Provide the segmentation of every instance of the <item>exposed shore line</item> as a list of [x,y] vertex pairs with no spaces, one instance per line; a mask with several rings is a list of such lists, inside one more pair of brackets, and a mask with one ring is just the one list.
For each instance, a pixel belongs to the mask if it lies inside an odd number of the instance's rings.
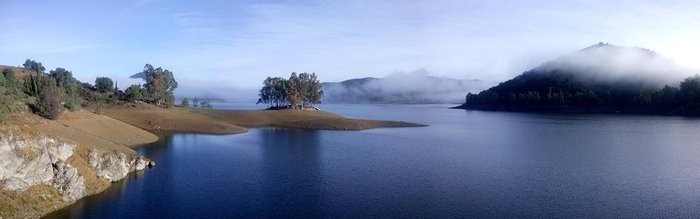
[[[111,182],[119,181],[130,172],[142,170],[145,164],[155,164],[146,158],[140,157],[133,148],[146,145],[156,141],[164,134],[188,133],[209,134],[237,134],[247,132],[249,128],[270,127],[301,129],[345,130],[362,130],[375,128],[406,127],[423,127],[428,125],[407,122],[358,119],[347,118],[334,113],[308,110],[235,110],[199,109],[175,107],[166,109],[148,104],[139,103],[107,107],[99,115],[87,110],[79,112],[64,112],[58,120],[48,120],[30,113],[19,113],[8,116],[8,127],[21,127],[28,132],[51,136],[62,141],[72,142],[74,152],[69,159],[70,168],[77,168],[78,176],[83,176],[80,180],[84,194],[68,200],[52,199],[45,203],[37,199],[37,204],[23,204],[19,202],[12,204],[6,201],[7,207],[0,203],[0,216],[14,217],[15,216],[32,218],[46,215],[66,207],[79,199],[98,194],[111,186]],[[0,200],[33,200],[26,203],[34,203],[34,196],[62,194],[51,186],[36,184],[25,192],[0,189]],[[96,152],[110,161],[100,159],[98,163],[93,162]],[[36,159],[33,157],[24,157],[20,154],[0,154],[27,159]],[[5,135],[13,133],[0,132],[0,139]],[[117,155],[120,159],[108,157]],[[36,145],[37,151],[42,145]],[[46,168],[51,169],[50,162]]]
[[213,134],[235,134],[247,132],[248,128],[268,127],[329,130],[363,130],[375,128],[424,127],[428,125],[408,122],[359,119],[347,118],[331,112],[308,110],[244,110],[222,109],[206,109],[184,108],[177,107],[166,109],[146,104],[133,104],[124,106],[118,106],[103,110],[105,115],[156,134],[190,133]]

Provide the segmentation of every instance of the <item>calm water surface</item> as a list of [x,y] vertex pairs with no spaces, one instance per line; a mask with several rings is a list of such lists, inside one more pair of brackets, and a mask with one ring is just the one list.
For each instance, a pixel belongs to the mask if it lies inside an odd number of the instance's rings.
[[[389,217],[393,218],[440,217],[699,217],[700,211],[700,120],[674,117],[595,115],[561,115],[450,110],[447,105],[321,105],[322,109],[337,112],[348,117],[401,120],[423,123],[431,126],[422,128],[378,129],[362,131],[329,131],[264,128],[251,130],[244,134],[219,136],[194,134],[178,134],[164,137],[158,142],[138,149],[139,153],[153,159],[158,164],[155,168],[130,176],[99,195],[87,198],[51,216],[87,218],[218,218],[226,217],[267,218],[325,217],[339,218]],[[228,104],[216,107],[225,108],[255,107]]]

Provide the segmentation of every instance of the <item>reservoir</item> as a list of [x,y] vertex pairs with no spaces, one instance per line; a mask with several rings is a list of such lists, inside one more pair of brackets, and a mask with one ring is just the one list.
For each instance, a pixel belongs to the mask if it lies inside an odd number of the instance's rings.
[[[247,133],[231,135],[174,134],[162,136],[159,141],[136,149],[140,153],[158,163],[154,168],[131,175],[100,194],[86,198],[48,217],[101,218],[300,218],[363,218],[370,217],[393,218],[516,217],[560,218],[565,217],[698,217],[700,213],[700,120],[691,118],[651,116],[544,114],[472,111],[449,109],[450,105],[357,105],[321,104],[321,109],[356,118],[399,120],[430,125],[418,128],[387,128],[357,131],[300,130],[272,128],[253,128]],[[217,108],[251,108],[246,106],[219,104]]]

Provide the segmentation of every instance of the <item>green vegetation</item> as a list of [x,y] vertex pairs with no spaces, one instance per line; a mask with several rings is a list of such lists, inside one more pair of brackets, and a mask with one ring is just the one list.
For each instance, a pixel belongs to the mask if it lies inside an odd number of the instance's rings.
[[133,102],[140,101],[144,98],[143,97],[147,95],[147,91],[140,85],[134,84],[127,88],[125,92],[127,97],[127,100]]
[[65,107],[71,111],[76,111],[80,110],[82,104],[82,100],[79,94],[79,84],[78,80],[73,77],[71,72],[63,68],[59,67],[49,72],[50,77],[54,79],[57,86],[63,90],[63,102],[65,103]]
[[30,94],[30,95],[34,96],[38,96],[40,88],[43,87],[42,83],[42,79],[44,71],[46,70],[42,63],[29,59],[27,59],[23,65],[24,68],[36,72],[36,75],[29,75],[29,80],[25,80],[26,84],[25,86]]
[[[24,69],[11,67],[2,67],[2,75],[0,75],[0,115],[33,109],[35,113],[49,119],[57,119],[64,108],[75,112],[88,105],[95,105],[95,111],[99,114],[104,104],[116,104],[122,101],[128,101],[132,102],[143,101],[166,107],[172,106],[174,101],[173,91],[178,87],[172,72],[146,64],[144,71],[146,83],[144,86],[138,85],[131,85],[125,92],[118,89],[115,82],[107,77],[97,77],[94,84],[83,83],[74,78],[71,71],[59,67],[46,73],[42,63],[27,58],[23,65]],[[17,72],[25,73],[28,69],[31,73],[18,76]]]
[[685,79],[677,86],[666,86],[659,88],[648,82],[631,80],[627,81],[604,82],[581,79],[574,73],[559,70],[550,72],[534,71],[526,72],[512,79],[477,94],[467,93],[465,106],[507,106],[511,107],[528,106],[541,106],[545,107],[560,106],[600,107],[621,108],[629,107],[663,109],[671,110],[676,109],[685,109],[700,104],[700,76],[696,75]]
[[57,119],[60,115],[62,106],[61,105],[61,93],[60,89],[56,84],[53,79],[47,81],[44,85],[39,94],[37,101],[35,105],[37,114],[43,117],[50,119]]
[[170,71],[166,69],[162,69],[161,67],[155,68],[151,64],[146,64],[142,73],[145,75],[146,84],[144,86],[149,94],[147,97],[148,102],[152,103],[159,106],[165,107],[169,107],[174,105],[174,98],[173,91],[177,88],[178,84],[175,80],[173,75]]
[[97,92],[102,93],[113,92],[114,90],[114,83],[111,78],[105,77],[97,77],[95,83],[95,87],[97,90]]
[[186,97],[182,99],[181,104],[182,107],[189,107],[189,99]]
[[298,74],[293,72],[288,80],[278,77],[268,77],[263,82],[263,88],[260,90],[258,104],[262,103],[267,104],[272,108],[286,108],[287,106],[293,109],[304,108],[302,107],[320,103],[320,100],[323,95],[320,83],[315,73],[302,73]]
[[2,75],[0,75],[0,115],[5,113],[9,113],[20,110],[18,107],[17,102],[22,99],[26,98],[24,93],[22,92],[21,87],[19,83],[16,78],[15,74],[13,70],[9,68],[2,70]]

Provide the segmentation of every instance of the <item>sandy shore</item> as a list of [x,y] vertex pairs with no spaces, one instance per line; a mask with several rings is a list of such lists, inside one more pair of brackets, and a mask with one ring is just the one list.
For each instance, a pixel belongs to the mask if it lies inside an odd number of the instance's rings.
[[193,110],[221,121],[225,121],[234,124],[245,127],[277,127],[290,128],[313,129],[338,130],[360,130],[387,127],[422,127],[427,125],[407,122],[357,119],[347,118],[334,113],[320,111],[284,110],[234,110],[212,109],[195,109]]

